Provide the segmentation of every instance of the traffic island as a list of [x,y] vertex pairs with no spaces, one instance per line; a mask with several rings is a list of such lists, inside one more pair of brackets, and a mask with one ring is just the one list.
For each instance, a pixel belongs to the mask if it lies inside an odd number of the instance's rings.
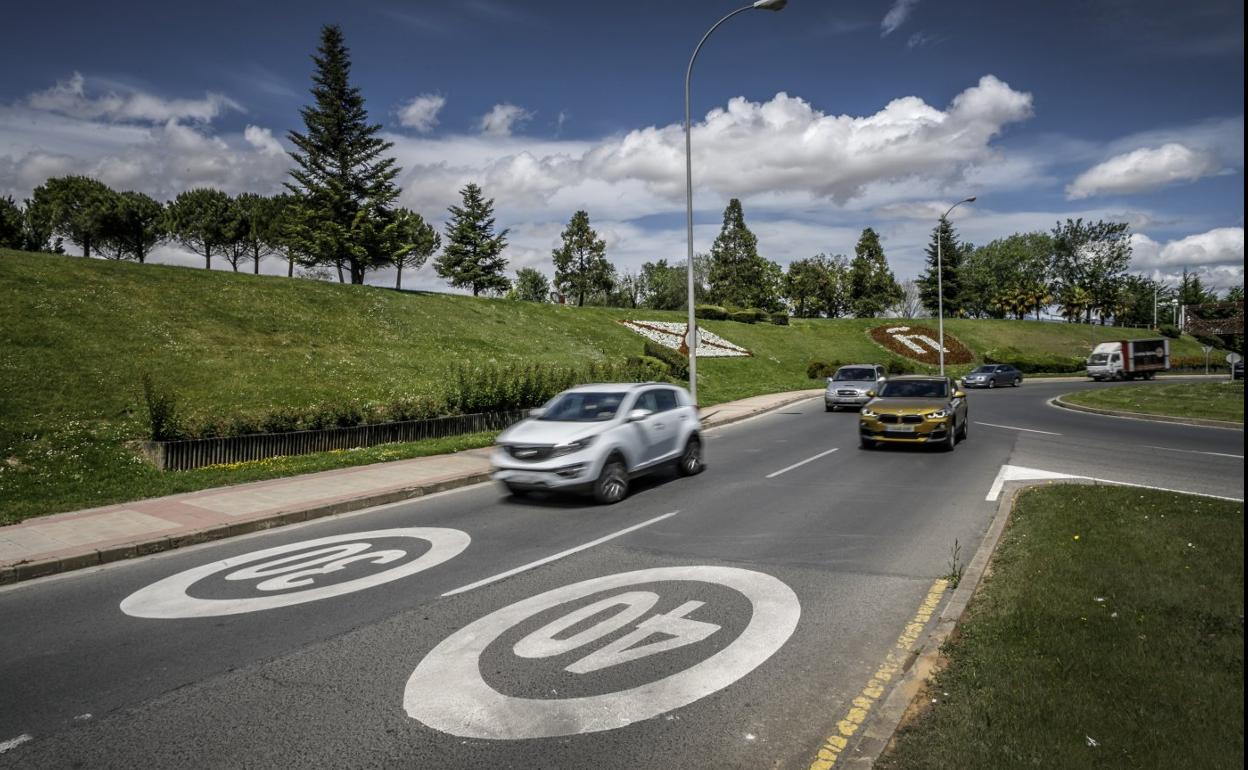
[[1074,410],[1114,416],[1131,417],[1212,427],[1242,428],[1244,417],[1244,381],[1223,380],[1214,382],[1192,382],[1158,383],[1086,390],[1061,395],[1052,401],[1055,405]]
[[1241,767],[1243,755],[1243,504],[1150,490],[1094,485],[1057,485],[1020,491],[986,576],[942,650],[942,665],[917,698],[876,767],[894,770],[1029,767]]

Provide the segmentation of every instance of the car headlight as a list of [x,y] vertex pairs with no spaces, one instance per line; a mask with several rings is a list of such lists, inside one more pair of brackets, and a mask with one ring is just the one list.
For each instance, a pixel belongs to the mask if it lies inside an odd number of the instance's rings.
[[555,445],[552,452],[552,456],[558,457],[580,451],[590,446],[596,440],[596,436],[589,436],[576,441]]
[[926,414],[925,417],[929,419],[943,419],[949,416],[949,409],[942,409]]
[[873,418],[879,415],[875,412],[865,407],[860,410],[860,416],[865,417],[869,417]]

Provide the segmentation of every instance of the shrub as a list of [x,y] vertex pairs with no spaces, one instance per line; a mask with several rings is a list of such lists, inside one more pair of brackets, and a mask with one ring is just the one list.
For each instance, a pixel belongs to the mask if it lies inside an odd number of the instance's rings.
[[149,421],[149,434],[152,440],[159,441],[172,440],[184,437],[177,412],[177,400],[173,392],[164,390],[157,386],[150,375],[145,373],[142,378],[143,397],[147,408]]
[[680,380],[688,380],[688,359],[677,351],[650,341],[646,341],[644,348],[645,355],[663,361],[668,367],[670,376]]
[[903,359],[893,357],[889,358],[885,366],[887,374],[892,375],[910,374],[915,372],[916,368],[911,364]]
[[1178,339],[1182,334],[1176,326],[1168,324],[1163,324],[1158,329],[1159,333],[1169,338]]
[[771,313],[770,319],[772,323],[777,325],[788,326],[790,322],[790,318],[788,313],[783,312]]
[[1191,336],[1203,345],[1210,346],[1217,350],[1224,349],[1225,343],[1220,337],[1213,335],[1198,333]]
[[1082,357],[1042,353],[1025,353],[1014,348],[1004,348],[986,352],[984,356],[985,363],[996,363],[1009,364],[1025,373],[1076,373],[1084,370],[1086,362]]
[[732,321],[751,324],[756,323],[758,319],[754,312],[750,310],[743,310],[730,313],[728,317]]
[[754,307],[755,308],[750,308],[744,311],[753,314],[756,322],[766,322],[770,319],[771,313],[760,308]]
[[660,381],[666,379],[670,372],[670,367],[664,360],[647,355],[629,357],[626,362],[626,367],[635,374],[637,379],[643,381]]
[[699,319],[714,320],[724,320],[728,318],[728,312],[724,307],[712,305],[697,305],[695,308],[695,317]]
[[813,360],[807,366],[807,376],[811,379],[824,379],[832,376],[839,367],[843,365],[839,360],[827,361]]

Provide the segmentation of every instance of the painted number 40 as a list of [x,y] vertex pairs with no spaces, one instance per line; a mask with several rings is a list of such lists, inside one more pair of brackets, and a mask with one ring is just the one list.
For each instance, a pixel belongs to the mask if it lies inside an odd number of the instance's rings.
[[[644,591],[633,591],[598,601],[574,611],[546,625],[517,642],[513,649],[516,656],[532,659],[547,658],[565,654],[615,632],[640,618],[652,609],[660,598],[656,593]],[[687,601],[669,612],[655,615],[641,622],[629,633],[567,666],[566,671],[578,674],[589,673],[702,641],[722,628],[715,624],[685,617],[702,606],[704,601]],[[592,617],[618,606],[620,611],[584,630],[562,639],[556,637],[568,629]],[[656,635],[665,635],[664,639],[643,644],[645,640]]]

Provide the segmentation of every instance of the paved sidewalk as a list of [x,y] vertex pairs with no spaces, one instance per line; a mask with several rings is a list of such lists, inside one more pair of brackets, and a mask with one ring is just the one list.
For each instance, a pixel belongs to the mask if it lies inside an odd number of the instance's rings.
[[[40,517],[0,529],[0,585],[96,565],[221,538],[416,497],[488,480],[489,474],[488,449],[477,449],[451,454],[388,462],[236,485]],[[758,396],[703,409],[704,425],[712,428],[822,394],[820,389]]]

